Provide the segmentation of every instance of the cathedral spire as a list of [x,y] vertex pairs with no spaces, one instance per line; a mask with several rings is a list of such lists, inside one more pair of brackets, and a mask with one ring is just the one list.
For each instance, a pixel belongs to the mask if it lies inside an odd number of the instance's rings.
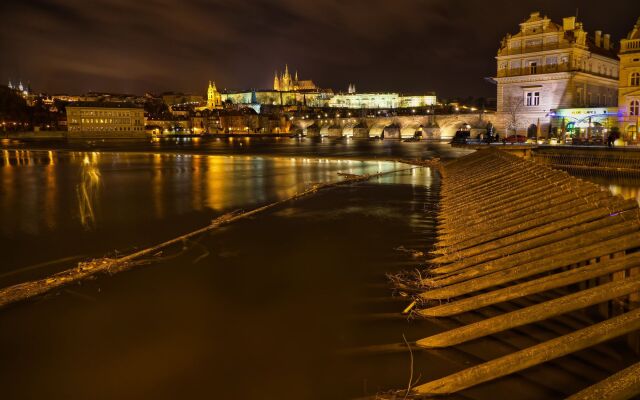
[[274,74],[274,80],[273,89],[277,91],[281,90],[280,87],[280,79],[279,79],[277,71],[275,71]]

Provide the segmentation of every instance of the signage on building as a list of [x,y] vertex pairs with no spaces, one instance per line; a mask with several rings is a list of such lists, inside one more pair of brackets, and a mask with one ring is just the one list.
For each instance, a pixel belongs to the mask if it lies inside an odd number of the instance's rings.
[[618,108],[614,107],[597,107],[595,108],[579,108],[561,109],[551,110],[550,116],[559,117],[582,118],[592,116],[615,116],[618,112]]

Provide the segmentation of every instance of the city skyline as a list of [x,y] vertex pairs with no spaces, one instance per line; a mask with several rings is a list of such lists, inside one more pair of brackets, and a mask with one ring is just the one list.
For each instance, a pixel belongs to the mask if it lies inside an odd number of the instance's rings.
[[599,29],[611,34],[616,45],[636,19],[639,7],[629,2],[603,12],[601,5],[595,2],[573,2],[558,4],[549,1],[523,2],[514,5],[501,1],[479,4],[437,1],[414,1],[392,6],[383,2],[365,7],[361,2],[342,3],[331,1],[311,3],[283,1],[244,1],[231,3],[187,1],[176,7],[160,2],[132,5],[127,2],[103,0],[87,5],[75,0],[63,1],[32,0],[20,2],[11,0],[2,4],[0,50],[6,56],[0,66],[0,76],[6,79],[28,81],[37,92],[80,93],[95,91],[130,93],[177,91],[200,93],[208,80],[215,80],[220,90],[236,90],[272,87],[273,71],[285,64],[300,71],[320,87],[346,91],[349,84],[355,83],[359,91],[434,91],[443,97],[468,96],[493,96],[495,88],[481,78],[495,75],[495,55],[505,31],[514,33],[513,21],[522,21],[534,9],[555,19],[574,14],[579,5],[579,18],[589,33]]

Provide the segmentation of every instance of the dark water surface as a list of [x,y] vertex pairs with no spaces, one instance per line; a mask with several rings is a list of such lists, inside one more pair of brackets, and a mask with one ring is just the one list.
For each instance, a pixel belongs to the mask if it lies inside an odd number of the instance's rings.
[[4,261],[0,267],[0,286],[52,269],[48,267],[26,270],[18,275],[14,272],[29,266],[71,256],[101,255],[114,250],[127,251],[171,238],[208,224],[210,220],[226,212],[252,208],[289,197],[308,188],[314,183],[342,180],[337,172],[354,174],[375,173],[407,167],[404,163],[310,158],[243,156],[206,156],[191,154],[156,153],[68,152],[13,150],[5,150],[0,153],[0,244]]

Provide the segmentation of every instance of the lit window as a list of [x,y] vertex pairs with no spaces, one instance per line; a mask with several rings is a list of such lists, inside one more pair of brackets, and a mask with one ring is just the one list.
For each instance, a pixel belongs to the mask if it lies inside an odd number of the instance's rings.
[[528,106],[538,106],[540,103],[540,93],[538,92],[527,92],[525,96],[525,105]]
[[640,101],[636,100],[633,100],[630,104],[630,115],[635,116],[636,116],[640,115]]
[[630,83],[631,86],[640,86],[640,73],[636,72],[635,72],[631,74]]

